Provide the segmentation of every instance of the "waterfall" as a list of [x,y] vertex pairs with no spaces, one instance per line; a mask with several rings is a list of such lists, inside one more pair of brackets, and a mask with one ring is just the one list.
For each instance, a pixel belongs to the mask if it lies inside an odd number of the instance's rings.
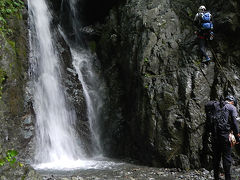
[[105,94],[104,89],[104,83],[97,72],[96,73],[96,68],[99,64],[98,60],[91,52],[86,49],[81,36],[82,33],[79,31],[81,28],[81,22],[79,22],[79,15],[77,7],[77,0],[70,0],[66,2],[69,3],[70,11],[71,22],[74,35],[74,39],[68,40],[64,34],[63,35],[68,43],[71,51],[73,62],[73,66],[78,75],[79,80],[81,83],[83,88],[84,96],[86,100],[87,106],[87,112],[91,134],[91,138],[93,146],[93,155],[100,156],[102,152],[100,141],[99,122],[102,114]]
[[102,149],[101,149],[99,133],[99,119],[101,115],[102,111],[103,103],[102,95],[105,93],[100,93],[104,90],[103,86],[103,82],[99,79],[94,70],[93,65],[94,61],[94,57],[86,51],[78,51],[75,49],[71,49],[71,51],[73,59],[73,65],[78,75],[79,79],[82,84],[85,98],[87,103],[87,113],[91,132],[91,136],[93,147],[93,155],[98,156],[102,154]]
[[[90,162],[86,161],[86,153],[79,137],[74,128],[76,119],[76,114],[74,110],[70,109],[65,98],[64,89],[61,80],[60,53],[58,53],[55,40],[50,27],[52,18],[45,0],[28,0],[29,21],[30,53],[29,59],[30,61],[30,73],[32,81],[33,106],[36,117],[36,141],[35,162],[39,168],[69,168],[69,166],[76,168],[83,167],[91,165],[95,166],[95,162]],[[95,70],[98,59],[89,52],[81,42],[84,42],[78,34],[73,40],[67,40],[63,32],[60,31],[68,44],[70,48],[73,60],[72,64],[82,85],[85,99],[87,104],[87,111],[91,140],[93,156],[98,156],[102,153],[100,144],[99,129],[99,120],[102,112],[104,91],[103,84]],[[75,8],[74,0],[69,0],[72,16],[72,27],[75,34],[77,34],[79,23],[77,19],[77,11]]]
[[38,164],[43,163],[55,162],[64,163],[67,161],[73,161],[85,156],[80,144],[78,143],[79,139],[74,129],[76,115],[73,110],[69,110],[66,103],[62,85],[60,80],[61,78],[61,74],[59,62],[59,55],[56,49],[54,40],[51,33],[50,24],[52,18],[47,6],[45,0],[29,0],[28,2],[30,21],[29,20],[30,28],[30,45],[31,51],[30,56],[30,60],[33,71],[32,80],[33,78],[33,105],[36,116],[36,152],[35,159]]

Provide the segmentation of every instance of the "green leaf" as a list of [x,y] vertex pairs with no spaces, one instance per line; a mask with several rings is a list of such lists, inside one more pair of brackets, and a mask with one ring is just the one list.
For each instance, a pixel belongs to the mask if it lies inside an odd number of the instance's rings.
[[17,7],[21,6],[20,5],[19,3],[15,2],[14,1],[14,5]]
[[16,162],[16,158],[13,157],[10,162],[11,166],[12,165]]
[[4,21],[5,19],[4,18],[0,16],[0,21]]
[[4,166],[5,162],[4,159],[0,159],[0,166]]
[[19,162],[20,163],[18,163],[20,167],[21,167],[25,166],[23,164]]
[[6,12],[10,14],[13,12],[12,9],[6,9]]
[[11,157],[7,156],[6,159],[6,161],[10,162],[11,161]]
[[14,157],[19,154],[18,153],[16,150],[8,150],[6,154],[8,154],[6,155],[10,157]]

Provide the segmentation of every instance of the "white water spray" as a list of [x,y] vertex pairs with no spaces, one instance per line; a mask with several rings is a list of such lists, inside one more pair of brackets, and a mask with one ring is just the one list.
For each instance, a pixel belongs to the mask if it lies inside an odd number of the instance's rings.
[[72,49],[71,48],[71,52],[73,60],[73,65],[78,75],[78,77],[82,85],[87,105],[87,112],[92,139],[93,147],[93,153],[98,156],[101,155],[102,151],[100,143],[99,128],[99,122],[102,111],[103,103],[103,99],[104,93],[103,83],[97,75],[93,68],[94,58],[89,52],[85,51],[79,51]]
[[31,38],[30,42],[31,48],[31,55],[30,60],[32,63],[33,69],[38,72],[33,72],[35,77],[34,82],[34,93],[33,91],[34,99],[34,108],[36,115],[36,137],[37,141],[36,146],[36,154],[35,158],[37,163],[46,163],[57,162],[64,165],[65,162],[74,161],[84,156],[84,152],[81,149],[78,143],[78,137],[73,127],[75,123],[75,112],[68,110],[60,81],[61,75],[60,71],[58,54],[55,47],[54,48],[55,43],[51,33],[50,26],[51,16],[48,10],[45,0],[29,0],[30,30]]

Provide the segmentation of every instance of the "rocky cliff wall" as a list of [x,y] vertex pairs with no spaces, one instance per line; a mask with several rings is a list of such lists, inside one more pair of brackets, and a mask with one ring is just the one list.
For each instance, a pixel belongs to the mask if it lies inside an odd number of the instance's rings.
[[0,115],[0,124],[1,128],[0,133],[1,138],[0,139],[0,152],[5,152],[9,149],[16,149],[19,151],[27,152],[23,154],[28,154],[26,148],[31,140],[33,133],[33,126],[31,106],[26,90],[28,77],[28,41],[27,18],[27,11],[24,7],[21,11],[8,17],[7,21],[7,25],[1,29],[0,34],[0,61],[1,73],[4,74],[4,79],[1,83]]
[[[187,169],[191,168],[208,167],[211,163],[211,149],[209,145],[209,134],[205,128],[204,104],[211,99],[216,99],[223,95],[230,93],[239,98],[239,76],[239,40],[240,29],[239,22],[239,1],[224,2],[211,0],[206,2],[182,0],[173,1],[169,0],[127,0],[121,2],[111,10],[98,42],[97,52],[101,61],[109,92],[110,116],[105,122],[105,132],[102,136],[105,149],[111,156],[129,156],[149,164],[160,166],[172,166]],[[206,5],[214,16],[215,40],[209,43],[209,53],[212,57],[212,62],[207,65],[202,65],[198,50],[198,46],[194,32],[193,20],[198,8],[202,4]]]
[[[0,160],[5,157],[7,150],[14,149],[20,154],[17,157],[17,163],[11,166],[7,163],[2,167],[0,167],[0,179],[20,179],[22,178],[27,179],[40,179],[40,176],[30,167],[23,162],[28,162],[31,160],[33,151],[33,145],[32,141],[34,134],[34,121],[29,91],[27,84],[28,80],[28,70],[29,66],[28,59],[29,48],[28,43],[28,34],[27,11],[24,5],[19,11],[13,6],[7,6],[6,4],[5,9],[1,9],[1,13],[0,16],[6,18],[6,23],[3,24],[2,18],[0,23],[0,93]],[[5,17],[4,13],[7,8],[8,13]],[[19,161],[24,164],[19,165]],[[3,1],[1,5],[7,2]],[[18,1],[16,5],[20,6]]]

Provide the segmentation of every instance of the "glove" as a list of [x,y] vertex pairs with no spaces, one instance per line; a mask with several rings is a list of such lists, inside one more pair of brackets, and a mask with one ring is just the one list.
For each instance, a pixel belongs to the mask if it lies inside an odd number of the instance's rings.
[[[236,143],[236,139],[232,132],[230,133],[229,134],[229,141],[231,145],[232,148]],[[236,138],[239,139],[239,137]]]

